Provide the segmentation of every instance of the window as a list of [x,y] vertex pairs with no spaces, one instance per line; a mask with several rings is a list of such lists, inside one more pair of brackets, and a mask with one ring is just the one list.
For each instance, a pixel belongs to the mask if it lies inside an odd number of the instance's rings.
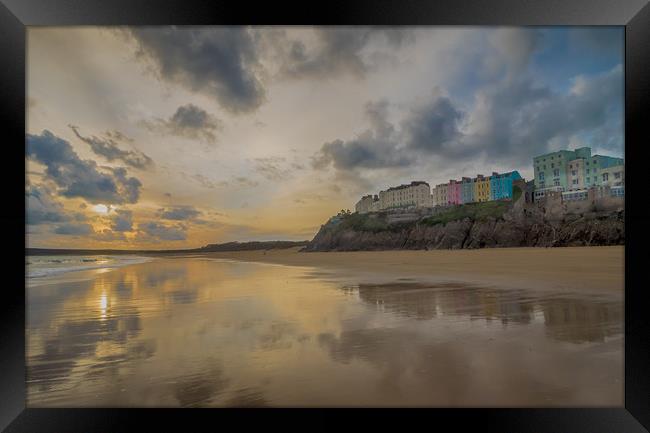
[[621,172],[615,172],[614,175],[615,179],[620,179],[621,175]]
[[597,164],[597,160],[593,160],[593,164],[596,165]]
[[572,170],[572,172],[571,172],[573,176],[576,176],[576,170]]
[[587,169],[586,172],[588,175],[590,173],[590,169]]
[[578,179],[573,179],[572,184],[577,185],[578,183]]
[[559,179],[555,179],[554,182],[554,186],[560,186],[560,182]]
[[553,173],[553,175],[557,177],[557,176],[561,175],[559,173],[559,169],[555,169]]
[[552,163],[551,166],[551,168],[554,168],[554,163]]
[[603,173],[602,176],[602,180],[605,182],[609,181],[608,180],[608,173]]
[[587,183],[591,182],[590,181],[590,177],[587,177],[586,180]]
[[570,166],[571,170],[573,167],[573,165],[571,163]]
[[543,169],[546,170],[546,165],[543,165]]

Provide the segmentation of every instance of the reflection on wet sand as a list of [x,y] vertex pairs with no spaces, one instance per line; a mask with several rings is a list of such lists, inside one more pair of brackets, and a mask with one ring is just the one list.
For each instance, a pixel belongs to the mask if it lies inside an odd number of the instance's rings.
[[344,287],[343,290],[351,294],[357,291],[361,300],[395,314],[420,319],[431,319],[441,316],[465,316],[470,319],[499,320],[504,326],[509,323],[528,324],[543,317],[548,335],[556,339],[578,343],[585,341],[604,341],[605,337],[622,333],[622,305],[617,298],[605,297],[578,298],[559,294],[535,294],[525,290],[504,290],[472,287],[456,284],[438,284],[434,286],[416,283],[379,284],[361,284],[355,287]]
[[326,280],[304,268],[193,258],[161,259],[97,274],[93,279],[42,285],[28,289],[28,406],[219,406],[531,406],[622,405],[622,300],[618,296],[554,293],[474,287],[458,284],[423,284],[403,278],[382,284],[343,284]]

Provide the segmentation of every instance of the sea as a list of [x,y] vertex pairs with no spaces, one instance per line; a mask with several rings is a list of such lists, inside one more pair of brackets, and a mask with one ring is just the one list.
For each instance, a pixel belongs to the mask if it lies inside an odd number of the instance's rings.
[[82,271],[111,269],[134,264],[143,263],[152,260],[152,258],[129,255],[40,255],[36,256],[26,256],[26,276],[32,284],[37,284],[41,282],[47,282],[48,277],[58,276]]

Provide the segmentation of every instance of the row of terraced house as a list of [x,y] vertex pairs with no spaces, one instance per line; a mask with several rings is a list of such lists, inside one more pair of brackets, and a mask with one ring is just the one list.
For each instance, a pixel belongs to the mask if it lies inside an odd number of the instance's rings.
[[513,192],[513,182],[522,178],[516,170],[506,173],[493,172],[491,176],[484,176],[480,174],[473,178],[464,177],[460,180],[451,179],[448,183],[438,184],[432,189],[428,183],[423,181],[417,181],[380,191],[378,195],[365,195],[355,204],[355,210],[359,213],[366,213],[399,208],[444,206],[504,199],[511,199]]
[[534,182],[529,183],[529,188],[517,170],[504,173],[493,172],[490,176],[463,177],[459,180],[454,179],[431,188],[427,182],[417,181],[389,188],[374,195],[370,194],[362,197],[355,205],[356,212],[364,213],[403,208],[417,208],[456,205],[477,202],[513,199],[514,183],[519,183],[526,191],[526,200],[532,201],[541,199],[550,193],[561,194],[563,200],[585,200],[590,196],[610,195],[616,197],[624,197],[624,162],[622,158],[599,155],[592,155],[589,146],[572,150],[563,150],[539,156],[533,158]]

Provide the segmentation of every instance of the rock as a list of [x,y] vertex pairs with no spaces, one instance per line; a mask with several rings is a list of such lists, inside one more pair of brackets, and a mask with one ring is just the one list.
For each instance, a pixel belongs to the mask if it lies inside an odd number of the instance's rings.
[[408,222],[412,215],[402,218],[393,213],[389,216],[380,214],[372,214],[372,221],[386,224],[378,229],[374,226],[370,229],[346,227],[345,219],[336,225],[325,224],[303,251],[341,251],[410,249],[414,250],[445,249],[465,249],[503,247],[549,247],[595,245],[623,245],[625,240],[624,219],[624,211],[589,211],[581,213],[571,213],[563,205],[524,204],[520,201],[498,217],[490,217],[478,220],[467,217],[433,225],[426,224],[423,218]]

